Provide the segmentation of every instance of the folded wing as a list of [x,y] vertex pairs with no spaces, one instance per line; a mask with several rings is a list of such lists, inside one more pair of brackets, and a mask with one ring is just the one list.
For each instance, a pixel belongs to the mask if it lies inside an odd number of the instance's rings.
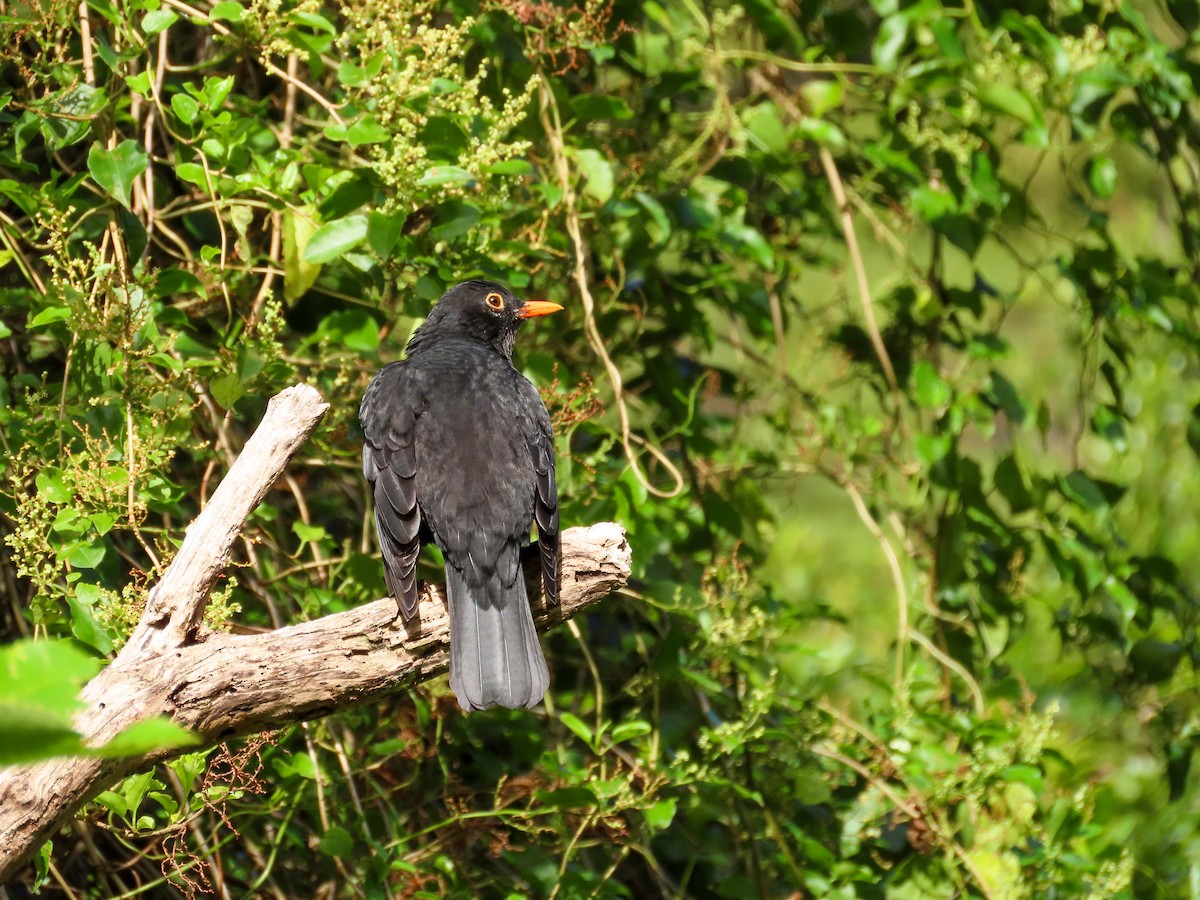
[[384,368],[369,385],[360,408],[360,419],[364,433],[363,472],[373,489],[376,528],[382,553],[386,583],[404,618],[410,619],[417,610],[416,565],[420,550],[421,515],[416,494],[415,412],[405,395],[403,363],[395,363]]

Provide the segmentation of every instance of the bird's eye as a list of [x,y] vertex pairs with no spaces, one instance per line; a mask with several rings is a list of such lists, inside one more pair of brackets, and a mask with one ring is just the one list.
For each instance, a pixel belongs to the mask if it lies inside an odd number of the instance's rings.
[[498,311],[504,308],[504,301],[502,296],[498,293],[492,292],[485,297],[485,303],[492,309]]

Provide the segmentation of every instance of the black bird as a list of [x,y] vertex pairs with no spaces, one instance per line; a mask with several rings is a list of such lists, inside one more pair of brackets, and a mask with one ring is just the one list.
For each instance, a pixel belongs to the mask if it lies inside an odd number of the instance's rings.
[[443,553],[451,627],[450,685],[464,711],[498,706],[535,707],[549,686],[549,675],[534,626],[520,562],[521,547],[529,542],[531,523],[537,523],[544,593],[549,605],[558,603],[559,527],[552,425],[536,389],[511,364],[516,332],[525,319],[558,311],[563,307],[547,301],[523,301],[498,284],[473,279],[448,290],[409,341],[404,360],[387,365],[371,380],[359,412],[364,438],[363,471],[373,488],[376,524],[387,585],[406,621],[414,615],[418,604],[415,571],[421,544],[433,541]]

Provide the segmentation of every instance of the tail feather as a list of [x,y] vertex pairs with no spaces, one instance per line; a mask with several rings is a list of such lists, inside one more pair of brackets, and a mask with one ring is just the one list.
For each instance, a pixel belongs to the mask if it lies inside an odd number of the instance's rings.
[[549,674],[535,628],[523,578],[518,575],[512,587],[504,587],[498,574],[478,586],[468,586],[466,579],[453,565],[446,565],[446,575],[451,627],[450,685],[461,707],[466,711],[481,710],[497,705],[510,708],[533,707],[541,700],[549,685]]

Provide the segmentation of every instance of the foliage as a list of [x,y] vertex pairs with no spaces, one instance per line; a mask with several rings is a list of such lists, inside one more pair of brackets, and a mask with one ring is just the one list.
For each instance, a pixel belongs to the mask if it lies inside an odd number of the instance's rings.
[[90,756],[126,756],[160,749],[188,747],[197,743],[195,736],[165,718],[147,718],[126,729],[101,746],[89,747],[71,727],[71,717],[81,705],[77,697],[80,687],[100,670],[102,662],[65,641],[36,641],[24,640],[0,648],[0,761],[0,765],[10,765],[63,755]]
[[626,596],[545,639],[555,681],[544,710],[459,715],[441,679],[366,711],[349,711],[242,746],[194,752],[113,787],[83,811],[90,839],[45,850],[28,878],[72,884],[78,895],[240,893],[442,896],[1172,896],[1196,882],[1200,796],[1189,775],[1197,734],[1197,374],[1200,199],[1195,148],[1200,20],[1191,5],[873,0],[870,5],[634,2],[207,0],[5,4],[0,52],[0,420],[6,634],[71,643],[103,661],[121,645],[151,584],[274,392],[302,379],[336,402],[306,451],[257,513],[208,624],[269,627],[319,616],[384,595],[355,441],[357,398],[446,286],[478,274],[569,305],[567,321],[527,329],[518,353],[556,417],[564,524],[617,519],[629,530],[638,577]]

